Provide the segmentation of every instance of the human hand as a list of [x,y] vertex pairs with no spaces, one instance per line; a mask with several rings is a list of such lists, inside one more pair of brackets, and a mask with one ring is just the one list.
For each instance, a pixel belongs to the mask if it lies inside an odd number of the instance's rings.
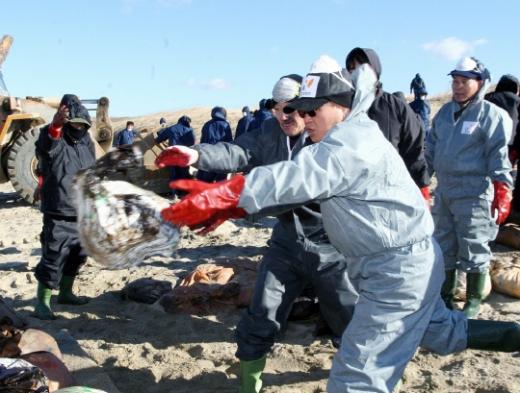
[[160,168],[168,166],[174,166],[185,167],[189,166],[193,164],[198,160],[199,156],[198,151],[185,146],[180,145],[176,145],[168,148],[162,151],[155,161],[155,165]]
[[188,192],[188,195],[184,197],[181,201],[166,208],[161,211],[162,218],[178,226],[188,226],[191,230],[199,229],[199,234],[204,234],[213,230],[229,218],[243,218],[246,214],[245,210],[237,207],[245,182],[245,177],[238,175],[228,180],[215,183],[207,183],[196,180],[180,180],[171,182],[170,187]]
[[432,200],[429,187],[427,186],[420,188],[421,193],[426,203],[431,210],[432,203]]
[[495,181],[493,182],[494,190],[494,198],[491,207],[491,212],[493,217],[497,216],[496,217],[496,224],[500,225],[504,223],[508,217],[511,209],[511,205],[512,197],[511,191],[506,183]]
[[69,120],[70,113],[69,108],[65,105],[61,105],[57,112],[56,112],[54,116],[51,124],[56,128],[61,127]]

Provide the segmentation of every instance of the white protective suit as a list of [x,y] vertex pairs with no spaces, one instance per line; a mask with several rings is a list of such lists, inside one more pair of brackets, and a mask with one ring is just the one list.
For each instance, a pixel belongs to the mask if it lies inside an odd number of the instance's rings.
[[443,259],[439,248],[432,238],[433,221],[421,194],[393,146],[386,140],[375,122],[369,119],[366,112],[374,99],[375,73],[365,64],[359,68],[358,75],[354,79],[356,90],[352,111],[346,120],[333,127],[321,142],[302,149],[294,160],[253,169],[246,177],[245,187],[238,204],[250,214],[272,206],[302,204],[314,200],[320,201],[324,225],[331,242],[346,258],[348,274],[359,295],[352,320],[343,334],[341,348],[335,357],[328,384],[328,392],[391,392],[419,345],[438,353],[445,354],[465,349],[467,344],[467,320],[463,313],[447,310],[439,294],[444,277]]
[[476,96],[455,121],[455,113],[461,109],[455,100],[445,104],[436,115],[426,142],[426,159],[431,172],[436,172],[438,183],[435,193],[435,203],[432,210],[435,223],[434,236],[443,250],[446,270],[459,269],[466,272],[483,273],[488,271],[491,257],[489,242],[495,239],[498,229],[491,212],[491,205],[494,195],[492,181],[501,181],[512,187],[511,166],[508,158],[507,145],[512,133],[512,121],[506,111],[483,99],[488,84],[486,81]]

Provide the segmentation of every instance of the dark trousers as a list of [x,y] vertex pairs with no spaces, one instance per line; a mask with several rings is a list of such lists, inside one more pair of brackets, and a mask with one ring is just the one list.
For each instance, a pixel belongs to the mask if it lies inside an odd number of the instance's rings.
[[76,217],[62,217],[43,214],[43,228],[40,236],[42,253],[41,259],[35,270],[35,275],[38,281],[48,287],[53,289],[57,289],[63,275],[70,276],[77,276],[80,266],[85,263],[87,256],[81,246],[78,236]]
[[238,348],[235,356],[242,360],[255,360],[264,356],[271,348],[280,332],[285,329],[288,316],[294,301],[309,284],[313,286],[319,301],[322,314],[336,336],[341,336],[352,316],[354,306],[357,300],[357,295],[348,278],[346,268],[346,261],[322,262],[317,254],[306,252],[300,245],[293,245],[289,251],[286,246],[271,242],[270,248],[261,263],[258,273],[251,303],[239,322],[236,331],[236,337]]
[[212,172],[208,172],[201,170],[200,169],[197,173],[197,179],[206,182],[210,183],[224,180],[227,178],[227,174],[224,174]]
[[[189,167],[182,167],[174,166],[170,168],[170,181],[185,179],[192,179],[192,177],[189,171]],[[180,197],[184,197],[187,193],[183,191],[179,190],[172,189],[172,196],[178,195],[176,196]]]

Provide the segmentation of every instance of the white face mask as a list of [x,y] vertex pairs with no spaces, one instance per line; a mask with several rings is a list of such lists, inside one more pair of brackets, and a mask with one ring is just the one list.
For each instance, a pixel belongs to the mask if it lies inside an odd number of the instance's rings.
[[133,127],[130,126],[128,127],[127,128],[128,131],[133,131]]

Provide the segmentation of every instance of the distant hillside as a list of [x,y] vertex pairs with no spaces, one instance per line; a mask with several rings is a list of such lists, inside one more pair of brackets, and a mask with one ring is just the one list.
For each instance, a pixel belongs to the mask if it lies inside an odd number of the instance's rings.
[[[124,128],[128,120],[134,121],[137,130],[158,131],[160,128],[159,121],[162,116],[167,119],[168,124],[175,124],[181,115],[188,115],[192,120],[192,126],[195,130],[197,144],[200,139],[200,135],[203,124],[211,118],[211,107],[196,107],[182,110],[159,112],[149,115],[134,117],[120,117],[112,118],[113,127],[116,132]],[[432,110],[431,115],[433,117],[444,103],[448,102],[451,98],[451,92],[441,93],[442,94],[433,95],[428,98]],[[240,109],[227,109],[227,117],[232,129],[234,135],[238,121],[242,115]],[[406,96],[408,102],[414,99],[411,94]],[[493,85],[490,92],[494,87]]]
[[[201,107],[196,107],[182,110],[166,112],[160,112],[148,115],[135,117],[120,117],[111,119],[115,132],[122,130],[126,126],[126,122],[130,120],[134,122],[137,130],[157,131],[160,129],[159,122],[160,118],[163,117],[167,120],[168,125],[176,123],[179,118],[183,115],[189,116],[192,120],[191,124],[195,131],[197,144],[200,140],[200,135],[203,124],[211,118],[211,108]],[[227,118],[230,123],[233,133],[233,137],[238,121],[242,117],[240,109],[227,109]]]

